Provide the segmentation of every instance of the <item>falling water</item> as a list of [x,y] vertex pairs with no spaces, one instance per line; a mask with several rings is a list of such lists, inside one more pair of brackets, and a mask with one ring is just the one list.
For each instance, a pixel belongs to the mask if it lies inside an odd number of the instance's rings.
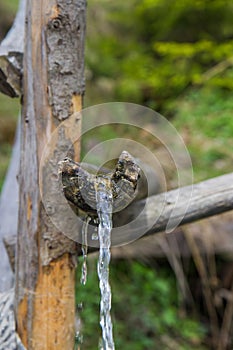
[[[82,247],[81,245],[83,259],[82,264],[81,273],[80,284],[85,285],[87,281],[87,261],[88,245],[87,241],[88,227],[91,218],[87,215],[83,223],[82,228],[82,233],[81,231],[82,237]],[[75,320],[75,327],[76,331],[75,336],[75,341],[74,350],[80,350],[80,346],[83,342],[83,335],[81,329],[81,322],[80,315],[79,315],[83,308],[82,301],[78,306],[78,311]]]
[[98,267],[97,267],[99,279],[99,283],[101,295],[100,308],[100,323],[102,330],[102,342],[99,350],[115,350],[112,329],[112,324],[110,312],[111,308],[111,290],[109,282],[109,273],[110,253],[111,241],[112,219],[112,203],[113,199],[111,189],[110,180],[103,178],[99,178],[96,187],[96,194],[97,210],[99,221],[98,232],[100,249],[99,254]]
[[80,282],[81,284],[85,285],[87,280],[87,259],[88,245],[87,240],[88,226],[91,219],[88,215],[85,219],[84,223],[83,221],[82,232],[82,252],[83,258],[81,275]]

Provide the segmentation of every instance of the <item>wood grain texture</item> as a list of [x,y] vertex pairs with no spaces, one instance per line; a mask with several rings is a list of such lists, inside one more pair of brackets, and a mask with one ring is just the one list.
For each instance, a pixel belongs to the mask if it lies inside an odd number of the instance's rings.
[[[24,344],[28,350],[36,350],[55,349],[68,350],[73,349],[75,332],[74,327],[74,307],[75,266],[73,256],[76,250],[76,243],[67,238],[54,227],[45,210],[41,201],[39,185],[39,167],[44,147],[61,120],[63,120],[81,108],[84,89],[84,50],[85,16],[86,2],[82,0],[46,1],[37,1],[27,0],[24,60],[23,101],[21,128],[21,159],[19,179],[20,193],[20,200],[16,268],[16,308],[17,330]],[[65,147],[70,147],[74,157],[79,158],[79,144],[74,148],[67,135],[64,143],[62,137],[56,140],[51,151],[51,162],[49,158],[42,166],[42,175],[52,165],[61,160],[59,150]],[[42,190],[46,191],[47,184],[42,182]],[[81,127],[80,122],[76,125],[78,134]],[[53,174],[55,181],[58,174]],[[69,62],[69,69],[65,69]]]
[[35,313],[33,318],[32,341],[29,348],[38,350],[53,349],[73,349],[75,332],[74,328],[75,310],[74,287],[75,271],[74,267],[71,263],[69,254],[67,253],[45,267],[40,266],[37,284],[35,291],[35,296],[34,307]]
[[114,219],[119,223],[124,222],[129,218],[132,219],[145,208],[144,212],[141,217],[141,230],[146,233],[143,235],[150,235],[165,230],[170,219],[170,226],[176,226],[176,222],[180,225],[198,220],[228,211],[233,209],[233,173],[231,173],[198,183],[191,186],[184,187],[149,197],[147,200],[142,200],[134,203],[121,214]]

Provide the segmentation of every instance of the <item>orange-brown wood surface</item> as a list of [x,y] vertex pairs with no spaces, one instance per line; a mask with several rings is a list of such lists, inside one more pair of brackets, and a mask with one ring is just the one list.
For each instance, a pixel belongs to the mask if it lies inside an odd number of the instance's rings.
[[35,290],[34,307],[37,311],[34,316],[33,320],[32,337],[32,349],[42,350],[47,349],[73,349],[74,343],[74,336],[75,332],[74,327],[75,308],[74,291],[74,268],[70,264],[70,259],[68,254],[65,254],[55,262],[51,262],[49,266],[40,268],[37,285]]
[[[17,330],[27,350],[72,350],[74,346],[75,328],[75,272],[74,253],[76,244],[57,230],[46,213],[42,203],[39,186],[39,172],[40,162],[44,148],[53,132],[63,120],[68,119],[73,113],[81,110],[84,90],[84,46],[86,2],[82,0],[60,1],[51,0],[45,1],[41,0],[35,1],[28,0],[26,14],[22,111],[21,130],[21,155],[19,179],[20,199],[16,265],[16,312]],[[52,243],[46,262],[43,257],[43,250],[49,237],[50,243],[56,240],[61,245],[67,245],[67,251],[54,252]],[[74,158],[78,160],[80,151],[78,142],[72,149]],[[53,144],[53,152],[59,155],[60,139]],[[77,134],[80,134],[81,120],[77,125]],[[46,166],[46,162],[42,167],[42,173]]]

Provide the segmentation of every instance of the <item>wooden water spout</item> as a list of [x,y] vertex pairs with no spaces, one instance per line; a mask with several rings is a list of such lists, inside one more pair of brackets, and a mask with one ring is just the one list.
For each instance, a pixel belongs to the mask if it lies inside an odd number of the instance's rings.
[[128,152],[123,151],[118,160],[115,169],[112,171],[104,169],[104,175],[102,169],[102,175],[93,174],[84,169],[82,165],[75,162],[68,158],[67,158],[60,162],[60,173],[62,181],[64,194],[68,201],[72,203],[77,209],[77,214],[81,216],[83,212],[91,216],[97,217],[96,202],[96,193],[97,179],[101,178],[103,182],[107,179],[109,179],[113,196],[113,212],[121,210],[126,207],[135,199],[137,192],[140,169],[133,157]]

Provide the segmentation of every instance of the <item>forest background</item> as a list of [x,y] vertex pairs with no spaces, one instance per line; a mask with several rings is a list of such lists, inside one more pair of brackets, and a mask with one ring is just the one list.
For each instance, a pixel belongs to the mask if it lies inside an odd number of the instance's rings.
[[[194,182],[199,181],[232,171],[233,157],[233,26],[233,5],[232,1],[216,0],[140,0],[132,0],[115,2],[106,0],[88,0],[86,51],[86,85],[85,106],[112,101],[132,102],[147,106],[161,113],[175,126],[184,139],[192,159],[194,171]],[[128,350],[165,349],[205,349],[213,347],[213,319],[206,303],[206,287],[202,285],[207,283],[212,301],[212,307],[217,315],[219,332],[223,324],[225,300],[216,302],[216,292],[223,288],[229,289],[233,280],[232,255],[230,250],[226,253],[224,249],[200,252],[204,268],[204,274],[190,245],[190,254],[185,256],[181,255],[179,262],[192,295],[192,300],[183,300],[177,273],[169,260],[169,253],[159,254],[123,259],[123,257],[113,258],[111,266],[111,282],[113,294],[113,314],[116,348]],[[84,326],[84,336],[85,348],[95,350],[100,332],[96,327],[99,315],[98,306],[99,302],[98,285],[95,268],[95,257],[90,259],[88,286],[83,287],[77,286],[77,306],[82,299],[84,307],[81,312]],[[0,189],[3,183],[10,157],[20,104],[18,100],[12,100],[0,94]],[[2,1],[0,5],[0,39],[2,40],[12,23],[18,5],[16,0]],[[200,231],[203,236],[211,229],[215,235],[223,233],[209,219],[199,224],[192,224],[188,230]],[[227,217],[223,216],[214,219],[226,223],[221,228],[224,232],[230,226],[233,231],[233,218],[231,212]],[[228,348],[232,347],[232,327],[228,331]],[[230,274],[232,279],[225,287],[224,276]]]

